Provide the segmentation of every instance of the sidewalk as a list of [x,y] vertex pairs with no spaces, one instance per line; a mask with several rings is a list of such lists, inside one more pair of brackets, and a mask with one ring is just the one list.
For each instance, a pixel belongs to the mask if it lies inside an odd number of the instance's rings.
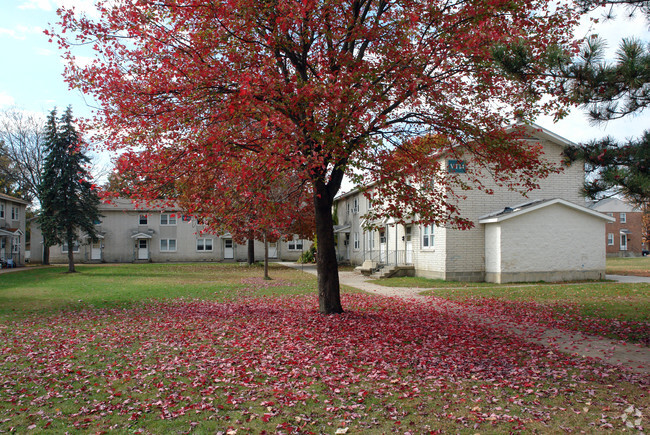
[[[591,336],[577,332],[554,329],[512,322],[507,319],[496,317],[475,316],[465,308],[459,306],[451,302],[446,302],[440,308],[450,310],[461,316],[471,316],[473,320],[482,322],[485,326],[495,328],[504,328],[509,332],[529,342],[546,346],[572,355],[595,358],[612,365],[619,366],[630,371],[643,374],[650,374],[650,348],[596,336]],[[368,278],[354,272],[339,272],[340,284],[356,288],[374,294],[391,297],[398,297],[415,301],[430,298],[419,294],[424,289],[414,288],[384,287],[370,282]],[[650,283],[650,278],[612,275],[606,277],[619,282],[633,282]],[[316,275],[316,265],[302,265],[294,263],[284,262],[279,264]]]

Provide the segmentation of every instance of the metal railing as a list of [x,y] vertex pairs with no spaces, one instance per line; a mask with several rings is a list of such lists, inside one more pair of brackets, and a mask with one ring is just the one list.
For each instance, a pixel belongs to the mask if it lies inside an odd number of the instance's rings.
[[406,250],[372,250],[370,251],[365,251],[364,256],[364,260],[368,260],[384,265],[411,265],[412,261],[406,262],[407,254]]

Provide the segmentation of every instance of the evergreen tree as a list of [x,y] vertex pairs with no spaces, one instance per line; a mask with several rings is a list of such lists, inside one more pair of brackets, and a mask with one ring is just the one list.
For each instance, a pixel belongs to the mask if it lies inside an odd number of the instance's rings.
[[[534,86],[534,78],[544,74],[552,74],[556,76],[558,87],[555,93],[563,95],[586,110],[592,122],[596,124],[639,114],[650,105],[650,45],[635,38],[623,38],[612,62],[605,58],[606,43],[601,38],[591,37],[586,40],[575,58],[570,59],[559,50],[548,50],[547,71],[533,68],[534,61],[525,41],[521,41],[509,46],[501,45],[494,50],[494,56],[504,70],[513,76]],[[566,149],[565,154],[569,161],[584,159],[592,176],[585,184],[584,193],[588,198],[595,199],[621,194],[642,207],[650,201],[650,131],[646,131],[640,138],[621,142],[609,137]],[[612,19],[616,7],[625,7],[631,15],[642,13],[650,23],[650,1],[630,0],[577,0],[577,4],[584,14],[602,6],[610,6],[606,16]]]
[[85,167],[91,160],[83,153],[80,137],[73,125],[72,111],[70,106],[57,122],[56,109],[49,115],[46,128],[46,145],[47,155],[39,188],[41,204],[41,209],[38,219],[43,235],[45,250],[55,244],[67,243],[69,272],[75,272],[73,250],[74,243],[79,240],[78,236],[80,232],[85,232],[94,241],[98,238],[94,225],[100,216],[98,210],[99,198],[90,181],[91,176]]

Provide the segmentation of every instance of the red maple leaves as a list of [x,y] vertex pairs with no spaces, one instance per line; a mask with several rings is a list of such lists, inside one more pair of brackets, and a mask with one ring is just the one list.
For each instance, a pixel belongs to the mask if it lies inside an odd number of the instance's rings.
[[[357,294],[345,296],[345,303],[355,311],[323,318],[313,309],[314,297],[256,298],[248,296],[227,304],[192,299],[158,302],[111,310],[81,310],[44,318],[32,317],[6,325],[0,332],[1,349],[0,376],[5,419],[0,428],[27,412],[36,429],[52,423],[107,430],[104,421],[111,420],[112,430],[123,430],[133,422],[188,418],[195,427],[213,419],[220,427],[243,426],[255,419],[286,432],[309,432],[331,421],[371,428],[373,415],[395,423],[410,419],[406,409],[421,409],[427,419],[448,419],[461,426],[483,422],[511,423],[523,430],[527,420],[505,408],[526,408],[530,419],[543,419],[558,411],[533,405],[538,399],[552,397],[590,397],[588,388],[624,380],[642,385],[643,378],[522,341],[499,329],[488,328],[463,316],[442,312],[435,302],[410,302]],[[440,397],[452,406],[430,408],[432,397]],[[318,414],[300,414],[308,403],[320,410]],[[458,414],[458,406],[471,412],[472,421]],[[242,417],[239,423],[229,420],[233,411]]]

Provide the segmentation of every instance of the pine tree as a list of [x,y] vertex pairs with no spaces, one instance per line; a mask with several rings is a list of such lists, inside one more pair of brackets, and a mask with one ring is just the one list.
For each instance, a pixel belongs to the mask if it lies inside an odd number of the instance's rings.
[[46,251],[54,244],[67,243],[69,272],[75,272],[73,246],[79,239],[79,232],[85,232],[93,241],[97,240],[97,233],[94,225],[100,216],[98,209],[99,198],[90,181],[91,176],[85,167],[91,160],[83,153],[81,140],[73,124],[72,110],[70,106],[57,122],[56,109],[49,115],[46,128],[46,145],[47,155],[39,188],[41,204],[41,209],[38,219],[42,232]]
[[[625,117],[637,115],[650,106],[650,46],[637,38],[623,38],[613,60],[609,61],[605,56],[606,43],[601,38],[591,37],[586,40],[575,58],[570,59],[562,51],[550,49],[547,53],[547,72],[534,67],[533,57],[524,40],[508,45],[498,46],[492,53],[505,72],[522,81],[530,83],[531,89],[536,77],[547,73],[556,77],[557,88],[554,93],[562,96],[585,109],[594,125]],[[585,183],[584,192],[586,197],[597,200],[607,196],[622,195],[634,203],[642,207],[650,201],[650,131],[646,131],[641,137],[623,142],[607,137],[574,147],[569,147],[565,152],[568,161],[584,160],[592,177]],[[616,8],[625,7],[631,16],[641,12],[650,23],[650,0],[579,0],[575,2],[584,14],[602,6],[608,6],[607,18],[613,18]]]

